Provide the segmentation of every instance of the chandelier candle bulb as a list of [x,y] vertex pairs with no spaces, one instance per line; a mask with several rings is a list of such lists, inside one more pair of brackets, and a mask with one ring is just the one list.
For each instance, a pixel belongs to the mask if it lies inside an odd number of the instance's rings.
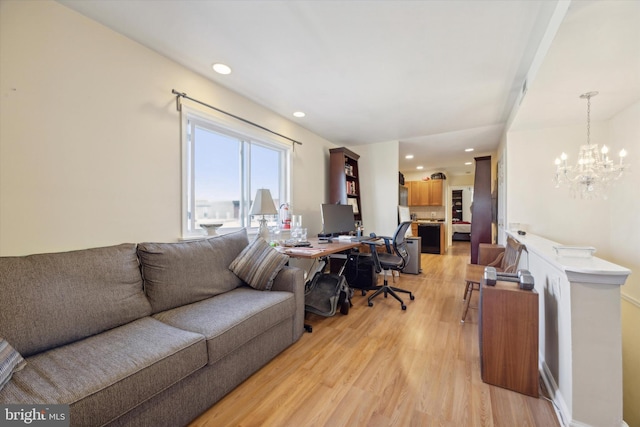
[[622,169],[623,165],[624,159],[626,157],[627,153],[625,149],[623,149],[619,152],[620,162],[620,166]]

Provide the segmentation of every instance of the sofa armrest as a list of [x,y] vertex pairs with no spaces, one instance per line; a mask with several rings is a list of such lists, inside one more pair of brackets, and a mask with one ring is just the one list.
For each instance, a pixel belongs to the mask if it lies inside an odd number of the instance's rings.
[[505,251],[505,247],[502,245],[491,244],[481,243],[480,245],[479,243],[478,262],[479,265],[487,265],[496,266],[493,264],[500,264],[503,255]]
[[295,298],[296,310],[293,321],[293,342],[298,341],[304,330],[304,317],[305,311],[304,307],[305,301],[304,273],[302,269],[295,267],[285,266],[280,271],[273,281],[272,291],[283,291],[292,292]]

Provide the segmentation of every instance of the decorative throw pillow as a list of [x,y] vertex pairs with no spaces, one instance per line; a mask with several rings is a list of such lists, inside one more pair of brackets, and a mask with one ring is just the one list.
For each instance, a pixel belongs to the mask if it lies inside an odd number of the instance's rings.
[[26,365],[26,361],[23,358],[7,341],[0,337],[0,390],[8,383],[14,373],[19,371]]
[[231,271],[237,275],[242,280],[255,289],[262,290],[270,290],[273,284],[275,277],[287,262],[289,258],[288,256],[279,252],[268,244],[262,237],[258,238],[245,247],[241,253],[233,260],[229,267]]

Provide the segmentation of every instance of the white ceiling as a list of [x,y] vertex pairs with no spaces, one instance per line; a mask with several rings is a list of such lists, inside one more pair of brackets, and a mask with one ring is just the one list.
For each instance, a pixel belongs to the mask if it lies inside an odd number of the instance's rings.
[[607,120],[620,111],[640,99],[640,1],[611,1],[581,1],[573,3],[554,39],[554,43],[546,54],[544,61],[521,105],[510,129],[517,130],[573,124],[586,124],[586,101],[579,98],[581,94],[592,91],[598,91],[599,95],[591,100],[591,120]]
[[[361,1],[262,1],[58,0],[63,4],[182,64],[186,67],[272,110],[336,144],[351,145],[400,140],[400,170],[407,173],[420,164],[427,170],[439,169],[455,175],[473,169],[462,164],[495,149],[556,4],[557,0]],[[548,118],[536,116],[539,106],[554,119],[553,97],[559,88],[550,89],[529,105],[531,110],[519,125],[524,126]],[[560,86],[584,112],[584,106],[575,100],[578,94],[594,88]],[[225,77],[214,73],[210,66],[217,61],[233,68],[233,73]],[[306,117],[299,119],[292,116],[293,111],[305,111]],[[403,159],[408,152],[416,155],[412,161]],[[468,147],[476,148],[472,155],[462,151]],[[601,3],[639,3],[622,1]],[[579,15],[573,25],[580,26]]]

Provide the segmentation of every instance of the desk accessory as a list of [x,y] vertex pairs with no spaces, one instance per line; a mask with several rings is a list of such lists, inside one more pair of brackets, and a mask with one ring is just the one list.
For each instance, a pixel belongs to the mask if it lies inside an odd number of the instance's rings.
[[269,230],[267,226],[267,220],[265,219],[265,215],[274,215],[278,213],[269,190],[267,189],[258,189],[250,210],[250,216],[262,215],[262,218],[258,220],[260,224],[259,228],[258,235],[262,237],[267,241],[269,241]]

